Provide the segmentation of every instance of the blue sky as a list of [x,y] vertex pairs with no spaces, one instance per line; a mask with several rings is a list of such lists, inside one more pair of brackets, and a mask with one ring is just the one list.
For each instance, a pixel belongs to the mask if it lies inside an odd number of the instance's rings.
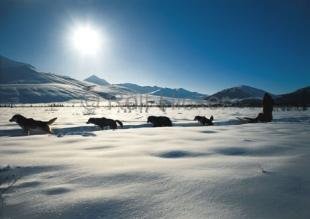
[[[181,87],[210,94],[224,88],[244,84],[264,89],[274,93],[284,93],[310,84],[310,1],[294,0],[233,1],[229,0],[209,1],[167,1],[128,0],[118,1],[80,0],[76,1],[2,0],[0,4],[0,54],[16,60],[30,63],[42,71],[68,75],[81,80],[94,73],[113,83],[131,82],[146,85],[155,85],[171,87]],[[102,46],[101,52],[94,56],[82,56],[70,47],[70,34],[76,25],[89,23],[99,30],[106,41]]]

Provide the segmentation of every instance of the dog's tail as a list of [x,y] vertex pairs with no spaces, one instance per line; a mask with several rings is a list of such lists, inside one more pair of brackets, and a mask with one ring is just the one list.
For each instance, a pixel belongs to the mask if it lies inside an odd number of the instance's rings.
[[57,119],[57,117],[56,117],[52,119],[47,122],[47,125],[50,125],[54,123]]
[[123,123],[121,121],[117,120],[114,121],[119,124],[122,129],[123,127]]

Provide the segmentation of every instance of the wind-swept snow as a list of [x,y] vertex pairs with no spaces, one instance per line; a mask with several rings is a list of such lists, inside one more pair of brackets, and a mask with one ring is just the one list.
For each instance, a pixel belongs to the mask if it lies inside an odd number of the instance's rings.
[[[241,124],[234,118],[238,116],[255,116],[260,109],[216,108],[212,109],[169,109],[165,112],[151,107],[148,112],[134,110],[97,108],[95,116],[103,116],[121,120],[125,125],[123,129],[100,131],[97,127],[85,124],[89,116],[83,115],[84,108],[72,107],[50,109],[52,108],[1,108],[0,121],[0,177],[2,181],[1,190],[11,185],[2,195],[3,204],[0,211],[0,218],[310,218],[310,174],[309,170],[310,158],[309,136],[310,128],[310,111],[275,111],[274,122],[266,124]],[[53,126],[55,135],[39,135],[23,136],[18,125],[7,122],[14,113],[21,113],[26,116],[44,120],[57,116],[58,118]],[[164,115],[172,118],[175,127],[152,128],[145,122],[148,115]],[[197,114],[215,117],[215,125],[202,127],[192,120]]]

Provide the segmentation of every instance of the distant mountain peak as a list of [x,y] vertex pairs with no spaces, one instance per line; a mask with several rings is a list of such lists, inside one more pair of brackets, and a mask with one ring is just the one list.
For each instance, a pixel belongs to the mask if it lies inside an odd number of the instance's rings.
[[207,99],[215,98],[220,99],[240,100],[242,99],[253,98],[261,99],[264,95],[266,92],[266,91],[259,89],[246,85],[240,85],[238,86],[237,86],[225,89],[214,94],[208,97]]
[[105,80],[93,74],[94,75],[92,75],[89,77],[83,80],[85,81],[93,83],[99,85],[109,85],[109,83]]

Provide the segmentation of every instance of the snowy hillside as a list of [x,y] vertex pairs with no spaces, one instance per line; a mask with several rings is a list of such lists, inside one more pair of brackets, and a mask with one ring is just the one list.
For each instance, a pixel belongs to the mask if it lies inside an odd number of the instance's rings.
[[[114,131],[108,130],[99,131],[97,127],[85,124],[89,116],[83,115],[83,108],[64,108],[54,110],[43,108],[2,108],[0,115],[0,177],[1,183],[0,218],[43,218],[47,219],[102,218],[177,218],[272,219],[278,218],[285,219],[308,219],[310,215],[310,174],[308,170],[310,163],[310,149],[309,144],[310,118],[309,111],[275,111],[274,122],[266,124],[240,124],[234,116],[255,116],[261,109],[232,108],[194,109],[168,109],[165,113],[152,107],[148,113],[135,111],[129,113],[123,109],[108,110],[98,107],[96,116],[105,116],[123,121],[125,127]],[[46,120],[55,117],[59,117],[53,126],[55,135],[39,135],[23,136],[20,127],[7,121],[16,113],[21,113],[26,116]],[[152,128],[145,122],[148,115],[165,115],[172,118],[175,127],[159,128]],[[214,115],[216,125],[203,127],[192,121],[195,115]]]
[[34,67],[28,64],[23,63],[14,61],[0,55],[0,84],[14,84],[27,83],[32,84],[45,83],[49,83],[53,81],[45,74],[35,71]]
[[0,103],[40,103],[59,102],[73,100],[81,100],[87,98],[109,98],[113,95],[102,92],[98,94],[95,92],[90,90],[88,83],[79,81],[66,76],[63,76],[50,73],[44,73],[36,71],[34,67],[28,64],[17,62],[1,56],[0,59]]
[[72,100],[77,100],[86,98],[88,96],[96,96],[86,91],[82,87],[69,85],[70,84],[50,83],[45,84],[18,84],[0,85],[0,103],[41,103],[56,102],[60,102]]

